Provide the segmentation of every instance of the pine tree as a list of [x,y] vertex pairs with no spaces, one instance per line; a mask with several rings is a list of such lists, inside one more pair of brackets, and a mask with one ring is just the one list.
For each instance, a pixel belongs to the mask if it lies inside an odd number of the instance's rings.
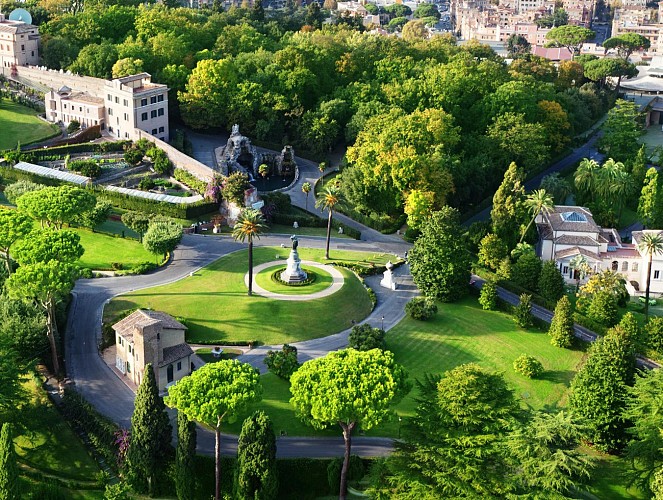
[[10,423],[4,423],[0,432],[0,500],[16,500],[20,499],[20,495],[19,474],[17,460],[13,441],[12,428]]
[[539,294],[545,299],[550,302],[557,302],[564,294],[564,279],[554,261],[546,261],[542,267],[539,282]]
[[525,191],[523,186],[524,176],[522,170],[517,167],[515,163],[511,163],[504,176],[503,181],[493,197],[493,207],[491,213],[491,219],[493,226],[493,232],[506,244],[509,249],[513,249],[517,243],[520,233],[520,228],[524,213],[523,203],[525,196]]
[[195,482],[194,461],[196,453],[196,425],[182,412],[178,412],[177,423],[178,439],[176,451],[175,474],[175,483],[178,500],[193,500],[195,493]]
[[278,490],[278,477],[276,467],[276,440],[271,420],[264,412],[258,411],[244,421],[238,443],[237,473],[235,477],[235,498],[245,500],[259,499],[266,500],[277,498]]
[[152,365],[148,363],[145,367],[143,378],[136,394],[135,407],[131,420],[132,424],[130,442],[127,453],[126,466],[127,479],[136,492],[154,494],[158,488],[161,476],[165,473],[168,461],[172,454],[172,427],[165,409],[164,400],[160,397]]
[[574,338],[574,328],[573,313],[571,303],[567,296],[563,296],[557,303],[548,333],[551,337],[551,344],[563,348],[571,348]]

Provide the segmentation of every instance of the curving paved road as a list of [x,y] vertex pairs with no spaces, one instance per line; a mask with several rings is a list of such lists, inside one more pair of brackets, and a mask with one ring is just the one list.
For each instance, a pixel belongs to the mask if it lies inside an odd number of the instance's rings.
[[[100,342],[103,307],[114,296],[136,290],[160,285],[179,280],[230,252],[246,247],[227,237],[185,235],[172,260],[164,269],[149,275],[79,280],[75,286],[67,323],[65,342],[65,360],[68,376],[80,393],[103,414],[124,427],[129,427],[134,403],[134,394],[115,374],[100,357],[97,346]],[[403,285],[397,293],[381,288],[375,283],[379,276],[367,279],[378,295],[379,304],[367,320],[376,326],[382,322],[386,330],[396,324],[403,316],[404,303],[416,292],[405,266],[397,270],[396,281]],[[278,457],[319,457],[340,456],[343,452],[343,442],[340,438],[305,438],[283,437],[278,440]],[[300,351],[300,359],[305,360],[320,356],[346,345],[348,330],[335,335],[296,344]],[[394,443],[390,439],[357,437],[353,439],[353,451],[363,456],[380,456],[391,452]],[[333,239],[331,249],[385,250],[382,245],[345,239]],[[267,350],[279,346],[268,346],[252,351],[241,358],[264,370],[262,360]],[[201,432],[198,439],[199,453],[212,454],[214,447],[213,433]],[[258,245],[275,246],[289,242],[287,235],[263,236]],[[324,238],[301,237],[302,244],[307,247],[322,248],[325,242]],[[223,451],[228,455],[236,452],[236,437],[224,436]]]

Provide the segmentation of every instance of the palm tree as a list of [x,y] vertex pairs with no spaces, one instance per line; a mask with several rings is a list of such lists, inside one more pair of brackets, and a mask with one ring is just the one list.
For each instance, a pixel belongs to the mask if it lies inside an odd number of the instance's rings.
[[522,243],[525,236],[531,225],[534,221],[537,215],[542,211],[549,213],[553,208],[554,204],[553,199],[550,194],[543,189],[538,189],[527,195],[524,205],[529,209],[532,214],[532,217],[527,226],[524,230],[518,243]]
[[253,241],[254,237],[259,238],[266,227],[264,223],[265,222],[262,214],[259,210],[251,209],[244,209],[241,213],[236,223],[233,228],[232,235],[235,240],[243,242],[246,240],[248,241],[248,264],[249,270],[248,291],[248,295],[252,296],[252,286],[253,274],[252,270],[253,264]]
[[575,271],[576,287],[576,293],[578,293],[580,282],[585,277],[591,272],[591,268],[586,258],[582,255],[578,254],[569,262],[569,266]]
[[619,170],[617,173],[611,186],[611,194],[614,196],[619,207],[618,220],[621,220],[622,213],[624,204],[624,200],[628,199],[636,190],[636,185],[632,175],[625,170]]
[[321,186],[324,187],[324,175],[323,175],[327,165],[326,166],[326,162],[320,162],[318,168],[321,174],[320,182],[321,180]]
[[596,161],[592,159],[584,158],[580,163],[574,175],[574,181],[576,188],[587,193],[588,194],[593,197],[596,190],[600,166]]
[[648,321],[649,298],[650,294],[651,269],[652,265],[653,255],[663,253],[663,236],[661,232],[645,232],[638,244],[638,250],[648,255],[648,260],[645,299],[645,321]]
[[306,197],[306,200],[305,207],[307,211],[308,197],[312,187],[310,182],[304,182],[302,185],[302,192],[305,193]]
[[328,220],[326,244],[326,249],[325,258],[329,260],[329,250],[332,220],[332,216],[335,205],[340,202],[340,192],[338,186],[332,183],[325,188],[325,189],[316,203],[316,207],[329,212]]

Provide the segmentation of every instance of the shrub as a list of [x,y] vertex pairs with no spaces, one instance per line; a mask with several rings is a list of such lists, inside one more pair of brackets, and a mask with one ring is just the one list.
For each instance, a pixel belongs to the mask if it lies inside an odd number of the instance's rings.
[[532,309],[531,295],[527,294],[520,294],[520,301],[518,305],[514,307],[514,319],[517,325],[523,328],[528,328],[533,326],[533,319],[531,311]]
[[543,264],[540,275],[539,282],[539,294],[548,301],[553,302],[557,302],[564,294],[564,279],[554,261],[548,261]]
[[300,365],[297,359],[297,348],[288,344],[284,344],[281,351],[268,351],[267,355],[264,360],[265,364],[270,372],[285,380],[289,380],[292,374],[298,369]]
[[437,313],[438,309],[434,299],[427,297],[416,297],[407,302],[405,309],[407,314],[412,318],[418,320],[425,321],[432,318]]
[[123,264],[120,262],[112,262],[111,265],[112,270],[122,270],[123,268]]
[[67,133],[70,134],[80,129],[80,122],[76,120],[72,120],[68,125],[66,129]]
[[567,296],[563,296],[557,303],[548,333],[551,338],[551,344],[563,348],[571,348],[574,338],[574,326],[572,306]]
[[484,310],[493,310],[497,309],[497,302],[498,296],[497,291],[497,287],[494,281],[490,280],[486,280],[481,289],[479,299],[479,303]]
[[9,202],[16,205],[16,201],[24,194],[31,192],[40,190],[48,186],[42,184],[38,184],[27,180],[19,180],[9,185],[5,188],[4,193]]
[[385,345],[385,331],[379,328],[375,328],[365,322],[364,324],[353,326],[348,340],[349,347],[361,351],[367,351],[375,348],[384,349]]
[[591,319],[608,327],[614,326],[619,318],[617,299],[613,294],[605,290],[598,290],[590,299],[590,303],[587,309],[587,316]]
[[146,151],[146,155],[149,156],[152,162],[154,171],[160,174],[164,174],[170,171],[172,167],[172,164],[166,153],[162,150],[156,147],[152,147]]
[[131,148],[124,152],[124,160],[130,165],[136,165],[141,162],[143,158],[144,152],[136,148]]
[[155,183],[153,179],[148,176],[144,176],[140,181],[137,187],[141,190],[150,190],[154,188],[156,184]]
[[491,233],[482,238],[479,244],[478,258],[480,264],[484,265],[492,270],[498,269],[502,260],[507,257],[508,251],[507,245],[496,235]]
[[663,317],[651,317],[645,326],[646,336],[646,342],[649,347],[663,354]]
[[246,175],[240,172],[236,172],[224,179],[222,192],[224,199],[241,207],[244,205],[245,190],[249,189],[251,186]]
[[514,360],[513,366],[514,370],[524,376],[530,378],[535,378],[539,376],[543,371],[543,365],[535,357],[523,354]]
[[538,283],[542,267],[541,260],[533,253],[528,252],[521,255],[512,267],[511,274],[511,280],[520,286],[532,292],[536,292],[538,288]]
[[185,170],[177,167],[174,171],[174,178],[179,181],[186,185],[200,194],[204,195],[207,189],[207,183],[199,179],[192,174]]

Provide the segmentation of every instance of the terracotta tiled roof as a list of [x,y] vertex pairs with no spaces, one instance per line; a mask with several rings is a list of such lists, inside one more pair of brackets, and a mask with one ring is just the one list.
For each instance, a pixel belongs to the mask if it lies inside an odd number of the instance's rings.
[[582,248],[577,247],[573,247],[559,251],[555,253],[555,258],[556,260],[580,254],[592,260],[596,261],[600,261],[601,259],[599,255],[591,252]]
[[544,217],[550,224],[554,231],[583,232],[589,232],[598,233],[601,229],[594,221],[591,213],[587,208],[576,206],[555,205],[549,213],[544,213]]
[[174,329],[181,329],[185,330],[186,326],[177,321],[169,315],[164,312],[138,309],[128,316],[112,326],[116,333],[130,341],[132,340],[134,331],[138,326],[141,329],[147,326],[157,324],[161,324],[163,328]]
[[560,244],[582,246],[591,246],[598,247],[599,245],[597,241],[592,238],[588,236],[579,236],[573,235],[565,234],[558,237],[555,241],[556,244]]
[[169,347],[163,349],[163,361],[159,362],[159,368],[182,359],[194,353],[189,344],[184,343],[173,346]]

